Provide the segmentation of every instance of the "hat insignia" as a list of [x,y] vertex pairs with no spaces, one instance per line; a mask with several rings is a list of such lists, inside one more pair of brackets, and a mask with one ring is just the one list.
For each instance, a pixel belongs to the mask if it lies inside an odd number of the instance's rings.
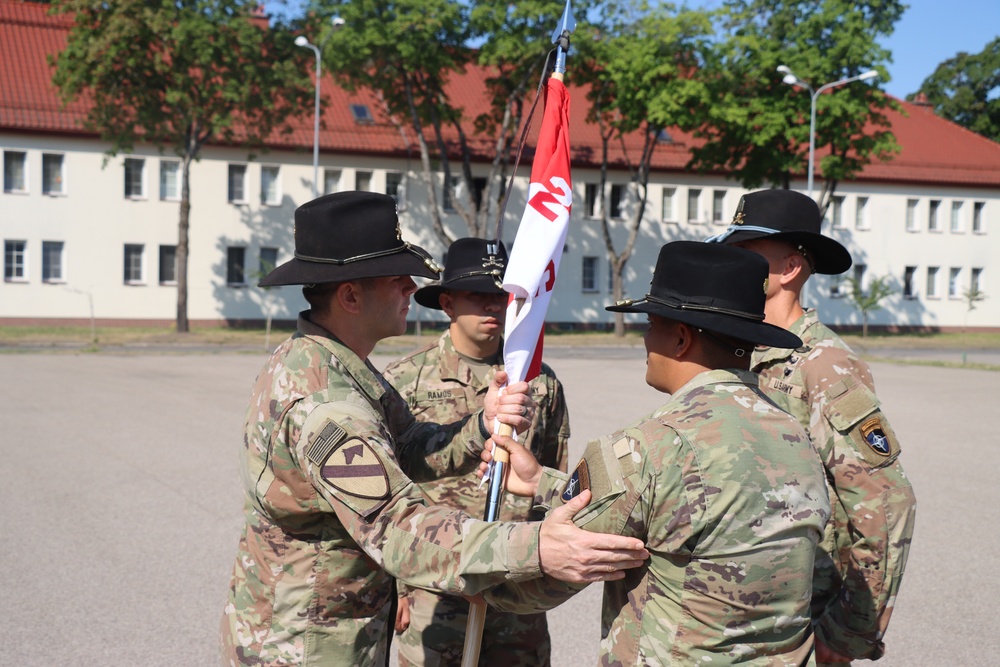
[[489,255],[483,259],[482,266],[485,268],[495,267],[498,268],[503,268],[503,262],[498,258],[494,255]]
[[402,237],[400,225],[399,221],[397,216],[396,225],[396,236],[397,240],[401,241]]
[[769,286],[769,278],[765,278],[763,284],[763,291],[766,295],[767,294]]
[[735,213],[731,225],[740,225],[744,224],[745,220],[745,216],[743,210],[745,201],[744,197],[741,196]]

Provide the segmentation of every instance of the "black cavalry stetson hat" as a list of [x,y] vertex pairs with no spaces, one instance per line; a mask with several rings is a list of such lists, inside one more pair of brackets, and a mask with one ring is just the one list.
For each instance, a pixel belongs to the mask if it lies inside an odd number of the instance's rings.
[[[448,250],[441,281],[421,288],[414,295],[416,302],[425,307],[440,310],[439,297],[443,291],[450,289],[496,294],[503,293],[502,280],[508,257],[507,251],[502,242],[495,245],[493,241],[472,237],[458,239],[451,244]],[[495,252],[490,252],[491,248],[495,248]]]
[[768,262],[758,254],[741,248],[690,241],[676,241],[662,246],[652,277],[650,293],[638,300],[625,299],[605,309],[614,312],[639,312],[656,315],[753,344],[784,348],[799,348],[803,343],[796,335],[763,321],[768,275]]
[[814,260],[816,273],[836,275],[847,271],[852,265],[851,255],[844,246],[837,241],[820,233],[822,219],[818,206],[812,198],[796,191],[781,189],[771,189],[750,193],[742,196],[731,224],[726,231],[706,241],[730,244],[761,238],[783,241],[807,250]]
[[390,196],[372,192],[351,191],[325,195],[304,204],[296,209],[294,229],[295,252],[294,258],[272,270],[257,285],[265,286],[321,284],[368,277],[407,275],[437,278],[440,268],[424,249],[403,241],[396,211],[395,200]]

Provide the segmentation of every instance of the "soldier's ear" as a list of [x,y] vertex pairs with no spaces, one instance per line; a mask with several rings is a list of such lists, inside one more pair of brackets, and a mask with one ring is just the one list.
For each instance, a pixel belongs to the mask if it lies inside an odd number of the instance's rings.
[[443,291],[439,294],[438,299],[439,305],[449,318],[453,318],[455,313],[453,298],[451,293],[447,291]]

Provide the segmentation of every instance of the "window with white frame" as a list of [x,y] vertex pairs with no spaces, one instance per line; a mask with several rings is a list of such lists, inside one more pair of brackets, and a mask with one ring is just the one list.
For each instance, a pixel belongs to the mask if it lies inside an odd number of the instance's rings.
[[715,190],[713,194],[712,221],[715,223],[719,224],[723,223],[724,217],[724,211],[725,191],[719,190]]
[[953,201],[951,204],[950,229],[951,233],[959,233],[964,232],[962,221],[962,215],[963,203],[959,201]]
[[928,230],[932,232],[941,232],[939,216],[940,200],[930,200],[928,214]]
[[64,243],[61,241],[42,241],[42,278],[43,282],[54,283],[64,281],[63,264],[63,259]]
[[974,295],[980,295],[982,292],[982,276],[983,268],[979,267],[973,267],[970,272],[970,292]]
[[241,286],[246,284],[245,267],[245,247],[233,247],[231,246],[227,248],[226,275],[226,283],[230,286]]
[[159,251],[158,282],[161,284],[176,284],[177,280],[177,254],[175,245],[159,245]]
[[[356,171],[356,190],[361,191],[372,191],[372,182],[373,172],[365,170]],[[450,180],[445,184],[447,191],[451,189],[452,184]],[[450,200],[450,191],[449,193],[449,202]]]
[[275,206],[280,204],[280,166],[264,165],[261,168],[261,203],[265,205]]
[[403,180],[403,176],[400,172],[390,171],[386,173],[386,179],[385,194],[393,197],[398,207],[401,203],[403,193],[402,188]]
[[972,233],[981,234],[986,232],[984,224],[983,214],[984,210],[985,202],[975,202],[973,206]]
[[914,199],[908,199],[906,206],[906,231],[911,232],[915,232],[919,231],[919,225],[917,215],[918,200]]
[[961,298],[960,287],[960,282],[961,269],[958,267],[951,267],[949,270],[948,295],[952,299],[956,299]]
[[925,293],[928,298],[939,298],[938,279],[939,267],[928,267],[926,277],[926,288]]
[[127,285],[136,285],[143,284],[144,280],[143,264],[144,246],[141,244],[124,244],[124,283]]
[[855,283],[860,291],[864,292],[866,286],[865,283],[867,266],[864,264],[855,264],[853,268],[853,278]]
[[843,210],[844,196],[833,196],[830,201],[827,213],[827,219],[832,228],[840,229],[845,228],[845,222],[843,218]]
[[597,291],[597,284],[598,258],[591,256],[584,256],[582,259],[582,278],[581,287],[583,292],[593,292]]
[[838,298],[843,297],[845,293],[844,291],[843,284],[844,280],[842,275],[829,275],[829,294],[831,298]]
[[913,266],[907,266],[904,271],[903,288],[903,299],[914,299],[917,297],[915,284],[914,284],[917,267]]
[[341,170],[337,169],[324,169],[324,194],[339,192],[342,174]]
[[259,253],[259,270],[261,274],[266,274],[273,270],[278,265],[278,248],[272,247],[261,247]]
[[855,229],[860,230],[869,230],[869,225],[867,216],[868,198],[859,196],[856,200],[855,221]]
[[609,218],[616,219],[620,219],[624,217],[624,210],[625,188],[624,184],[612,184],[610,189],[609,208]]
[[246,181],[247,167],[243,164],[228,164],[228,189],[227,198],[228,202],[240,204],[246,203]]
[[42,190],[43,193],[52,195],[65,194],[64,155],[60,154],[43,153],[42,158],[43,175]]
[[181,165],[179,161],[169,160],[160,160],[159,188],[159,196],[161,200],[178,200],[180,197],[180,169]]
[[3,176],[4,192],[11,193],[22,193],[27,191],[27,153],[23,151],[10,151],[8,150],[4,152],[3,166],[4,172]]
[[584,216],[590,218],[599,218],[601,215],[599,192],[599,184],[595,183],[585,183]]
[[127,198],[134,198],[139,199],[145,197],[144,182],[145,160],[141,158],[125,158],[124,163],[124,196]]
[[661,220],[664,222],[677,223],[677,218],[675,208],[675,201],[676,189],[672,188],[664,187],[662,191],[662,211]]
[[690,188],[688,189],[687,216],[688,222],[692,224],[697,224],[699,221],[699,205],[701,194],[701,189]]
[[607,267],[607,289],[608,293],[613,293],[614,285],[614,267],[612,261],[608,260],[606,265]]
[[27,270],[26,263],[27,259],[26,250],[27,242],[23,240],[5,240],[4,245],[4,277],[5,281],[17,282],[26,281],[27,277]]

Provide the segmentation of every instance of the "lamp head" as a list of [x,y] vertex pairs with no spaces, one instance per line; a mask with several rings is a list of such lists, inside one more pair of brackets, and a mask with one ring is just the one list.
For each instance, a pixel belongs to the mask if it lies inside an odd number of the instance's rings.
[[783,83],[790,85],[794,85],[799,82],[798,78],[793,74],[787,74],[782,79]]
[[309,46],[309,40],[304,36],[301,35],[295,38],[294,43],[296,46],[303,47]]
[[874,70],[869,70],[859,75],[859,80],[866,80],[874,78],[878,76],[878,71]]
[[792,75],[790,68],[784,65],[779,65],[776,69],[777,72],[787,75]]
[[343,27],[346,23],[344,19],[339,16],[334,16],[331,20],[331,24],[335,30]]

